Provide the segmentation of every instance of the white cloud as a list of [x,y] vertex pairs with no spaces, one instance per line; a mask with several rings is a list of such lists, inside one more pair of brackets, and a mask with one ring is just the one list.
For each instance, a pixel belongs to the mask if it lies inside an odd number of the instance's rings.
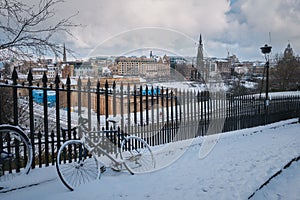
[[[299,9],[300,11],[300,2],[296,0],[272,0],[271,2],[267,0],[241,0],[232,6],[233,13],[232,11],[228,16],[230,20],[229,23],[230,30],[228,30],[228,37],[223,40],[229,40],[239,44],[239,49],[234,48],[234,51],[236,51],[237,55],[242,54],[244,59],[255,57],[259,57],[259,47],[265,43],[270,43],[270,38],[273,47],[272,52],[275,53],[279,53],[283,51],[289,40],[293,45],[295,49],[300,49],[300,38],[299,34],[300,16]],[[255,50],[257,50],[257,56],[255,56]],[[271,39],[268,34],[271,33]]]
[[144,1],[136,0],[120,1],[100,0],[91,0],[87,1],[69,1],[67,2],[69,9],[65,10],[64,14],[79,11],[76,21],[86,26],[81,29],[77,29],[73,31],[76,39],[73,39],[75,47],[80,48],[94,47],[112,36],[122,32],[141,27],[159,27],[177,30],[188,35],[198,41],[199,33],[203,33],[208,39],[208,35],[213,35],[223,30],[227,25],[225,13],[229,10],[229,4],[226,0],[221,1],[217,0],[207,1],[190,0],[186,1],[176,0],[148,0]]
[[[212,56],[225,57],[227,48],[243,60],[252,59],[262,59],[259,47],[269,42],[269,32],[271,32],[273,51],[275,53],[283,51],[289,40],[296,53],[300,48],[300,37],[298,33],[300,18],[300,2],[297,0],[237,0],[231,3],[226,0],[146,0],[142,1],[138,0],[89,0],[85,1],[75,0],[68,0],[65,7],[60,8],[57,14],[66,16],[78,11],[79,13],[74,20],[79,23],[83,24],[84,28],[77,28],[73,30],[74,38],[68,38],[69,45],[83,55],[89,54],[89,50],[104,42],[108,46],[108,41],[114,43],[110,45],[110,53],[114,52],[122,52],[122,48],[131,49],[148,46],[154,46],[177,51],[181,53],[184,51],[184,46],[191,45],[189,52],[195,49],[193,42],[198,41],[199,34],[202,33],[207,56]],[[154,33],[144,33],[144,37],[139,36],[143,31],[135,31],[142,27],[159,27],[163,28],[161,31],[155,30]],[[175,34],[176,32],[172,34],[170,30],[176,30],[180,33]],[[119,37],[118,39],[112,40],[114,36]],[[130,30],[131,38],[127,35]],[[124,32],[123,37],[118,34]],[[186,45],[181,41],[187,41]]]

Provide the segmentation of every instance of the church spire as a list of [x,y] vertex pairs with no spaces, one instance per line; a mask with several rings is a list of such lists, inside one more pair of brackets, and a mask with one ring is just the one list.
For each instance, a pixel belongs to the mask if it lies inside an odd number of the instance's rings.
[[200,33],[198,48],[196,63],[196,67],[197,71],[201,74],[201,77],[205,79],[207,76],[206,71],[204,65],[203,47],[202,39],[202,35]]
[[64,43],[63,50],[63,62],[67,62],[66,54],[66,50],[65,45]]
[[202,45],[202,35],[200,33],[199,44],[200,45]]
[[199,71],[201,71],[201,68],[202,70],[204,66],[203,65],[203,50],[202,37],[200,33],[200,35],[198,47],[197,57],[197,61],[196,65]]

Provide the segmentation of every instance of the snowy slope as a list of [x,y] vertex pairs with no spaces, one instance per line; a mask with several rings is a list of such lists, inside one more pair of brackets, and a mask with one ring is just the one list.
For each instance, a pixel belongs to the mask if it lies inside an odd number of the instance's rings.
[[[101,179],[81,186],[73,192],[69,192],[62,184],[56,174],[55,167],[51,167],[32,170],[30,174],[13,183],[6,183],[6,190],[27,185],[33,185],[33,186],[4,193],[0,190],[0,199],[52,199],[125,199],[135,200],[146,199],[187,199],[191,200],[206,199],[246,199],[254,192],[270,177],[284,166],[292,159],[300,155],[300,124],[294,123],[298,119],[293,119],[269,125],[221,134],[217,139],[215,147],[202,159],[199,158],[199,151],[203,142],[206,138],[197,138],[192,141],[182,156],[168,166],[151,173],[141,174],[133,176],[126,172],[117,173],[109,170],[102,175]],[[285,199],[295,199],[299,198],[300,178],[300,166],[299,162],[293,164],[281,174],[254,195],[252,199],[273,199],[281,196]],[[166,151],[161,151],[157,157],[159,162],[171,156],[179,149],[172,151],[166,148]]]

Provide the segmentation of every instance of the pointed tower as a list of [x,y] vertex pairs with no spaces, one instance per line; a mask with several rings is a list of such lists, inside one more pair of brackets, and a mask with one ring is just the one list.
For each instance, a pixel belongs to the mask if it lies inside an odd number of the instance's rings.
[[293,48],[292,50],[291,46],[289,42],[285,50],[284,51],[284,56],[285,58],[289,58],[293,57]]
[[204,78],[206,77],[206,73],[204,68],[204,64],[203,49],[202,37],[200,33],[200,36],[199,41],[197,54],[196,67],[197,71],[200,72],[200,73],[203,79]]
[[65,45],[64,43],[63,50],[63,62],[66,63],[67,61],[66,54],[66,50]]

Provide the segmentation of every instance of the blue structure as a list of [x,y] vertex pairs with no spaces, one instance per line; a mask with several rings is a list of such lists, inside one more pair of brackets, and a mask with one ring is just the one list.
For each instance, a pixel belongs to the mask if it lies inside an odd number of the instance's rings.
[[[153,95],[161,94],[161,92],[159,88],[154,88],[153,91]],[[148,89],[148,95],[152,95],[152,89]],[[142,95],[146,95],[146,91],[144,88],[142,91]]]
[[[34,90],[32,91],[33,99],[34,101],[39,104],[43,104],[43,90]],[[56,99],[56,95],[55,91],[47,91],[47,98],[48,106],[51,107],[55,105]]]

